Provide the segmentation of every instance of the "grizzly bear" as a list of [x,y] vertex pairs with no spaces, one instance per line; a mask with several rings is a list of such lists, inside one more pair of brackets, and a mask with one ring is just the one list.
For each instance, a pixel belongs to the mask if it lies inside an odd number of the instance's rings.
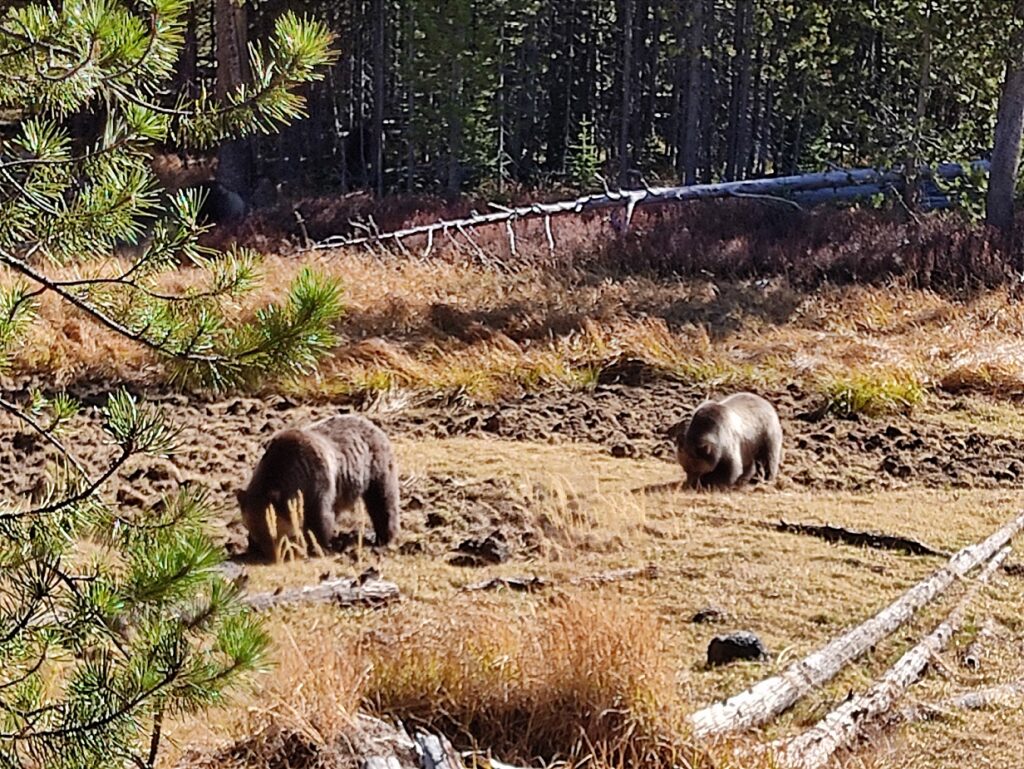
[[752,393],[741,392],[717,401],[709,400],[698,406],[691,418],[675,425],[667,433],[676,443],[677,457],[686,475],[686,482],[692,488],[719,488],[739,486],[749,482],[759,469],[768,482],[777,477],[782,456],[782,427],[776,411],[768,401]]
[[249,533],[251,546],[269,561],[277,561],[279,541],[285,536],[294,537],[301,533],[293,531],[288,505],[301,494],[302,504],[300,519],[304,537],[308,532],[324,552],[330,547],[338,514],[353,508],[357,500],[362,498],[374,529],[376,546],[385,546],[394,540],[400,529],[398,469],[390,441],[385,433],[371,421],[359,415],[333,416],[301,428],[282,430],[272,437],[246,489],[236,491],[244,525]]

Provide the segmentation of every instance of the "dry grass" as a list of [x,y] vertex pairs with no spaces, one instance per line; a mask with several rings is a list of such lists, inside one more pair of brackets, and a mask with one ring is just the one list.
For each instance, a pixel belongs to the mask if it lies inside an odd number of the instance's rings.
[[[916,404],[933,389],[1014,397],[1024,391],[1024,365],[1020,347],[1005,340],[1024,324],[1024,308],[1007,288],[964,298],[894,284],[883,287],[831,287],[804,294],[779,281],[763,284],[702,279],[664,280],[645,275],[605,276],[571,268],[557,270],[526,265],[509,273],[472,265],[410,259],[383,260],[337,251],[317,258],[317,265],[343,282],[349,312],[338,328],[344,341],[315,377],[280,385],[302,396],[345,398],[402,389],[466,394],[484,401],[554,386],[586,390],[623,361],[631,361],[653,372],[707,385],[772,387],[789,381],[851,403],[842,408],[875,410]],[[16,360],[17,371],[46,377],[54,385],[110,379],[158,383],[163,375],[148,353],[99,328],[47,295],[43,297],[42,316]],[[308,261],[270,256],[264,269],[276,278],[235,310],[242,315],[259,303],[275,300],[278,287]],[[193,277],[187,270],[171,277],[171,284],[186,285]]]
[[[673,762],[685,741],[685,714],[779,670],[875,612],[937,566],[937,560],[843,546],[766,530],[756,524],[779,517],[887,531],[951,550],[981,539],[1016,512],[1021,496],[1013,491],[821,492],[782,487],[734,494],[697,494],[677,488],[678,468],[662,461],[612,459],[600,447],[454,439],[396,443],[405,472],[481,483],[500,475],[516,487],[529,524],[544,533],[542,547],[508,563],[469,573],[430,553],[377,560],[363,549],[341,561],[312,560],[250,569],[253,590],[313,582],[325,571],[357,571],[373,562],[399,584],[406,601],[381,611],[281,610],[271,615],[279,666],[234,708],[207,719],[171,725],[168,733],[180,748],[165,756],[170,767],[190,744],[204,749],[189,767],[326,767],[326,754],[340,750],[359,706],[437,726],[466,747],[494,748],[505,761],[565,758],[615,767]],[[1024,430],[1012,399],[1024,392],[1024,356],[1013,340],[1024,323],[1024,307],[1011,287],[964,293],[974,273],[992,284],[1000,271],[983,237],[943,221],[911,234],[905,226],[844,214],[834,221],[759,217],[734,206],[703,231],[691,218],[651,212],[638,219],[640,235],[613,241],[599,218],[556,223],[557,252],[549,256],[539,225],[528,225],[520,237],[521,259],[512,259],[499,231],[477,239],[499,268],[448,248],[426,259],[338,251],[304,259],[269,255],[265,270],[275,278],[235,310],[240,314],[277,297],[280,285],[310,260],[345,283],[348,313],[337,329],[345,340],[316,377],[283,386],[307,400],[415,390],[497,399],[529,389],[592,387],[604,377],[640,370],[723,387],[796,385],[829,398],[837,411],[869,414],[918,408],[922,419],[955,421],[980,429]],[[151,358],[44,295],[41,320],[16,361],[17,370],[59,385],[93,379],[160,383],[162,373]],[[1022,744],[1008,732],[1020,714],[978,713],[894,731],[847,765],[955,768],[972,759],[979,746],[1013,766]],[[873,679],[940,617],[949,600],[939,603],[759,735],[771,738],[797,733]],[[710,635],[739,628],[757,631],[773,654],[771,661],[707,670],[703,663]],[[973,619],[994,616],[1020,635],[1024,582],[1003,579],[987,591]],[[481,577],[542,574],[561,586],[535,594],[463,592],[460,587]],[[661,565],[660,578],[598,588],[564,585],[573,576],[650,562]],[[912,692],[923,700],[978,683],[949,656],[943,671]],[[1020,678],[1019,654],[1004,650],[984,671],[985,682]],[[984,394],[954,412],[936,412],[937,392]],[[710,603],[728,612],[723,626],[694,625],[688,618]],[[395,221],[433,217],[433,208],[393,211]],[[182,287],[195,278],[182,270],[169,281]],[[872,285],[847,284],[857,272]]]
[[[757,523],[781,517],[887,531],[953,550],[985,537],[1017,511],[1020,495],[1012,491],[902,491],[871,493],[828,493],[769,488],[742,493],[698,494],[672,486],[679,468],[657,460],[616,461],[595,447],[452,439],[397,444],[401,462],[413,473],[446,474],[469,482],[489,478],[501,467],[519,487],[533,491],[532,514],[558,522],[549,547],[530,557],[478,571],[461,570],[430,554],[386,559],[377,566],[402,589],[406,601],[380,611],[339,614],[331,609],[279,611],[273,614],[280,673],[257,692],[240,718],[236,709],[214,733],[246,745],[254,734],[272,757],[283,743],[272,723],[336,746],[331,730],[342,730],[355,703],[446,730],[460,746],[494,750],[496,757],[511,761],[604,753],[597,765],[622,766],[652,753],[668,758],[685,738],[684,715],[784,668],[877,611],[939,565],[942,560],[826,543],[816,539],[766,531]],[[863,689],[948,610],[959,594],[957,589],[859,663],[786,714],[763,734],[768,739],[798,733],[840,703],[851,689]],[[992,714],[967,714],[960,720],[891,730],[866,759],[862,752],[851,766],[897,766],[935,735],[965,756],[971,729],[994,729]],[[1020,677],[1019,659],[1007,650],[987,661],[983,679],[959,667],[954,651],[911,697],[933,700],[947,690]],[[746,663],[710,670],[703,666],[706,643],[715,633],[742,628],[758,632],[773,655],[767,664]],[[368,564],[317,560],[251,569],[252,589],[312,582],[327,570],[357,571]],[[975,626],[988,615],[1021,632],[1018,608],[1024,592],[1020,579],[1001,577],[972,611]],[[660,578],[600,587],[568,586],[569,577],[649,562],[660,564]],[[462,592],[461,585],[491,576],[547,576],[556,586],[538,594]],[[722,625],[692,625],[690,615],[709,604],[725,609],[730,618]],[[287,764],[251,759],[247,766],[283,767]],[[934,767],[958,766],[936,758]]]

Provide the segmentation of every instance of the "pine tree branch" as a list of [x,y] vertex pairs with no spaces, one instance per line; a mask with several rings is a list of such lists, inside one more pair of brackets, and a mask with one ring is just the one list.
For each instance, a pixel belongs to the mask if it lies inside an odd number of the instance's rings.
[[91,482],[90,476],[81,463],[71,451],[58,439],[29,414],[14,404],[0,397],[0,408],[26,424],[49,444],[58,450],[67,461],[71,463],[86,482]]
[[153,340],[145,335],[145,331],[137,332],[125,326],[88,302],[62,287],[59,281],[55,281],[11,254],[0,251],[0,261],[37,284],[53,292],[110,330],[122,336],[166,357],[184,362],[210,364],[225,364],[231,362],[229,358],[219,355],[199,355],[189,352],[182,352],[171,349],[164,344]]

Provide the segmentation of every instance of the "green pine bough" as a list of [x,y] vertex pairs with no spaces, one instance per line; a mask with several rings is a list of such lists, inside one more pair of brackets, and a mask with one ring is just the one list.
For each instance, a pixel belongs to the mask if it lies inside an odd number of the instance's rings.
[[[226,310],[259,280],[259,259],[245,250],[216,255],[197,245],[199,196],[185,190],[164,201],[148,160],[155,144],[171,141],[209,148],[224,140],[273,130],[304,114],[297,87],[318,79],[332,59],[332,36],[322,24],[288,13],[281,16],[269,41],[249,51],[251,81],[218,101],[205,89],[190,103],[172,94],[169,83],[177,65],[191,0],[25,0],[0,9],[0,269],[7,271],[0,293],[0,373],[7,373],[45,294],[55,296],[95,323],[149,349],[181,385],[215,388],[242,386],[272,377],[308,372],[335,343],[332,327],[342,310],[339,286],[310,270],[301,271],[280,301],[239,322]],[[108,466],[98,471],[84,466],[67,437],[78,405],[63,394],[0,401],[0,409],[54,450],[57,460],[30,499],[0,500],[0,769],[43,766],[53,769],[155,766],[164,721],[219,704],[247,675],[267,664],[265,633],[217,569],[222,556],[207,537],[208,500],[204,491],[189,487],[146,510],[128,513],[105,500],[105,484],[132,455],[173,453],[178,435],[163,412],[120,391],[110,397],[104,410],[105,428],[116,451]],[[98,138],[84,148],[71,140],[67,124],[75,112],[101,109],[106,122]],[[205,278],[179,295],[164,293],[160,279],[185,259]],[[118,242],[138,242],[145,228],[150,234],[141,253],[111,271],[100,264]],[[69,267],[98,263],[69,280]]]

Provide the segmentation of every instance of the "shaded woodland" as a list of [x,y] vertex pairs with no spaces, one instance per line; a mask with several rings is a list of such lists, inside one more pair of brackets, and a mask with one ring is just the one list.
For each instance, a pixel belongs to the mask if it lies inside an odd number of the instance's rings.
[[339,57],[321,82],[308,86],[310,116],[279,133],[228,148],[230,187],[251,188],[260,177],[311,193],[370,189],[378,193],[479,190],[496,197],[521,187],[599,188],[596,173],[616,184],[711,182],[854,165],[961,160],[985,156],[991,147],[1013,16],[1013,5],[1005,2],[937,3],[930,0],[857,0],[841,3],[782,0],[567,0],[261,0],[239,8],[230,0],[195,2],[176,84],[179,93],[194,96],[200,80],[217,78],[219,92],[247,79],[244,44],[265,39],[273,19],[287,9],[319,18],[335,33]]

